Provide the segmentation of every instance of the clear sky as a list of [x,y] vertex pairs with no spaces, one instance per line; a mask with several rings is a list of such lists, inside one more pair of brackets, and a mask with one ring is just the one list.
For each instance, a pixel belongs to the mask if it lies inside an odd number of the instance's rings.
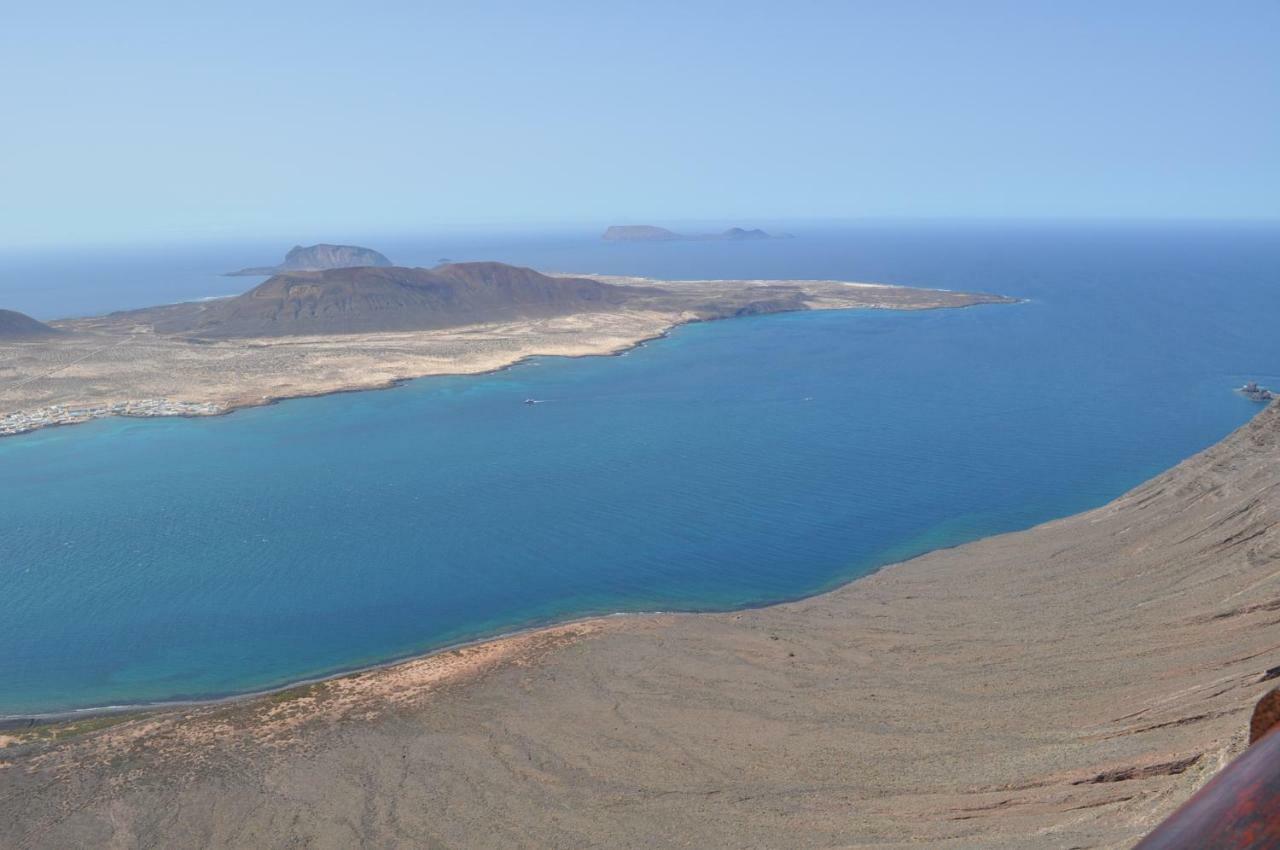
[[0,18],[0,245],[311,235],[330,237],[454,226],[869,218],[873,216],[1280,218],[1280,1],[1222,2],[847,1],[447,2],[47,2],[6,4]]

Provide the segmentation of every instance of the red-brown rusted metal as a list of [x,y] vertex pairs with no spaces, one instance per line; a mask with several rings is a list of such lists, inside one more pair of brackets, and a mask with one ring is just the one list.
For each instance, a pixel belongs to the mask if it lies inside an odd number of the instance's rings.
[[1251,726],[1251,745],[1141,842],[1134,850],[1260,850],[1280,847],[1280,708],[1280,689],[1272,691],[1257,704]]
[[1263,697],[1255,706],[1250,725],[1250,744],[1257,742],[1280,723],[1280,688],[1275,688]]

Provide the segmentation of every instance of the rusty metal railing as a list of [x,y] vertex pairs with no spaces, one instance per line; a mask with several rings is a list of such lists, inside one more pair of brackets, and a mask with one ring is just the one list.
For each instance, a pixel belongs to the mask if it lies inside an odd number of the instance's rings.
[[1249,747],[1136,846],[1135,850],[1261,850],[1280,847],[1280,687],[1263,697],[1255,708],[1251,723]]

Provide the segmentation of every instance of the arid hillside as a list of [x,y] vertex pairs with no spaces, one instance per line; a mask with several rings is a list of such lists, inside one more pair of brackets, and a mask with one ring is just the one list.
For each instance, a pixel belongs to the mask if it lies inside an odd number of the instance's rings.
[[551,277],[529,269],[497,263],[446,264],[432,269],[391,267],[364,267],[282,272],[240,296],[205,303],[195,311],[178,314],[155,323],[159,333],[187,333],[209,337],[248,337],[427,330],[471,324],[565,315],[622,304],[627,290],[590,279]]
[[534,632],[236,703],[6,730],[0,751],[0,817],[9,846],[394,847],[821,847],[1064,848],[1130,846],[1243,746],[1251,708],[1280,664],[1280,413],[1274,405],[1228,439],[1102,508],[1035,528],[920,557],[811,600],[730,614],[608,618]]
[[15,311],[0,309],[0,340],[19,340],[55,336],[59,333],[54,329],[31,317]]

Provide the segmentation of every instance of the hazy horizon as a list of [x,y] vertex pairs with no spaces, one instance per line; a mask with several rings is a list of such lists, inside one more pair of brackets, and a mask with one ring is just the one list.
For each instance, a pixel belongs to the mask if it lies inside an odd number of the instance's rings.
[[[946,288],[962,284],[938,275],[902,275],[903,269],[868,262],[882,246],[914,244],[940,254],[937,261],[962,269],[976,260],[967,246],[1011,246],[1024,243],[1130,246],[1163,244],[1171,250],[1224,237],[1232,239],[1236,250],[1276,242],[1280,222],[1227,220],[975,219],[914,219],[900,218],[833,221],[652,221],[688,233],[708,233],[740,223],[794,235],[795,239],[753,241],[613,242],[602,239],[602,223],[536,227],[457,226],[398,233],[298,232],[286,237],[256,236],[0,248],[0,305],[46,321],[239,294],[259,282],[250,278],[225,276],[232,269],[275,265],[293,245],[323,242],[359,245],[382,252],[397,266],[432,267],[443,262],[495,261],[549,272],[623,274],[669,279],[690,277],[850,279]],[[851,253],[847,265],[829,263],[835,246]]]
[[686,233],[714,233],[733,227],[759,227],[771,233],[799,235],[837,230],[855,231],[865,228],[905,229],[1020,228],[1117,228],[1122,229],[1215,227],[1257,229],[1280,228],[1280,215],[1273,217],[1052,217],[982,217],[890,216],[813,219],[724,218],[688,219],[654,217],[634,220],[519,222],[459,221],[413,228],[371,230],[326,228],[275,233],[267,232],[184,234],[141,234],[127,238],[37,242],[20,245],[0,244],[0,256],[35,257],[51,254],[101,254],[198,250],[260,246],[266,253],[264,260],[274,260],[293,246],[321,244],[349,244],[376,249],[408,243],[466,239],[533,241],[555,238],[595,238],[611,225],[655,225]]
[[941,219],[1272,220],[1280,218],[1280,119],[1272,99],[1280,74],[1272,43],[1280,18],[1276,4],[1245,1],[1226,10],[1190,3],[1078,4],[1068,7],[988,1],[962,6],[815,2],[780,8],[755,2],[600,7],[564,2],[536,8],[494,1],[458,9],[391,3],[360,13],[332,4],[281,3],[266,11],[238,1],[212,8],[141,2],[106,9],[84,2],[9,11],[0,40],[0,69],[9,81],[0,164],[8,202],[0,214],[0,248],[235,240],[352,241],[372,235],[448,230],[544,230],[626,223],[659,224]]

